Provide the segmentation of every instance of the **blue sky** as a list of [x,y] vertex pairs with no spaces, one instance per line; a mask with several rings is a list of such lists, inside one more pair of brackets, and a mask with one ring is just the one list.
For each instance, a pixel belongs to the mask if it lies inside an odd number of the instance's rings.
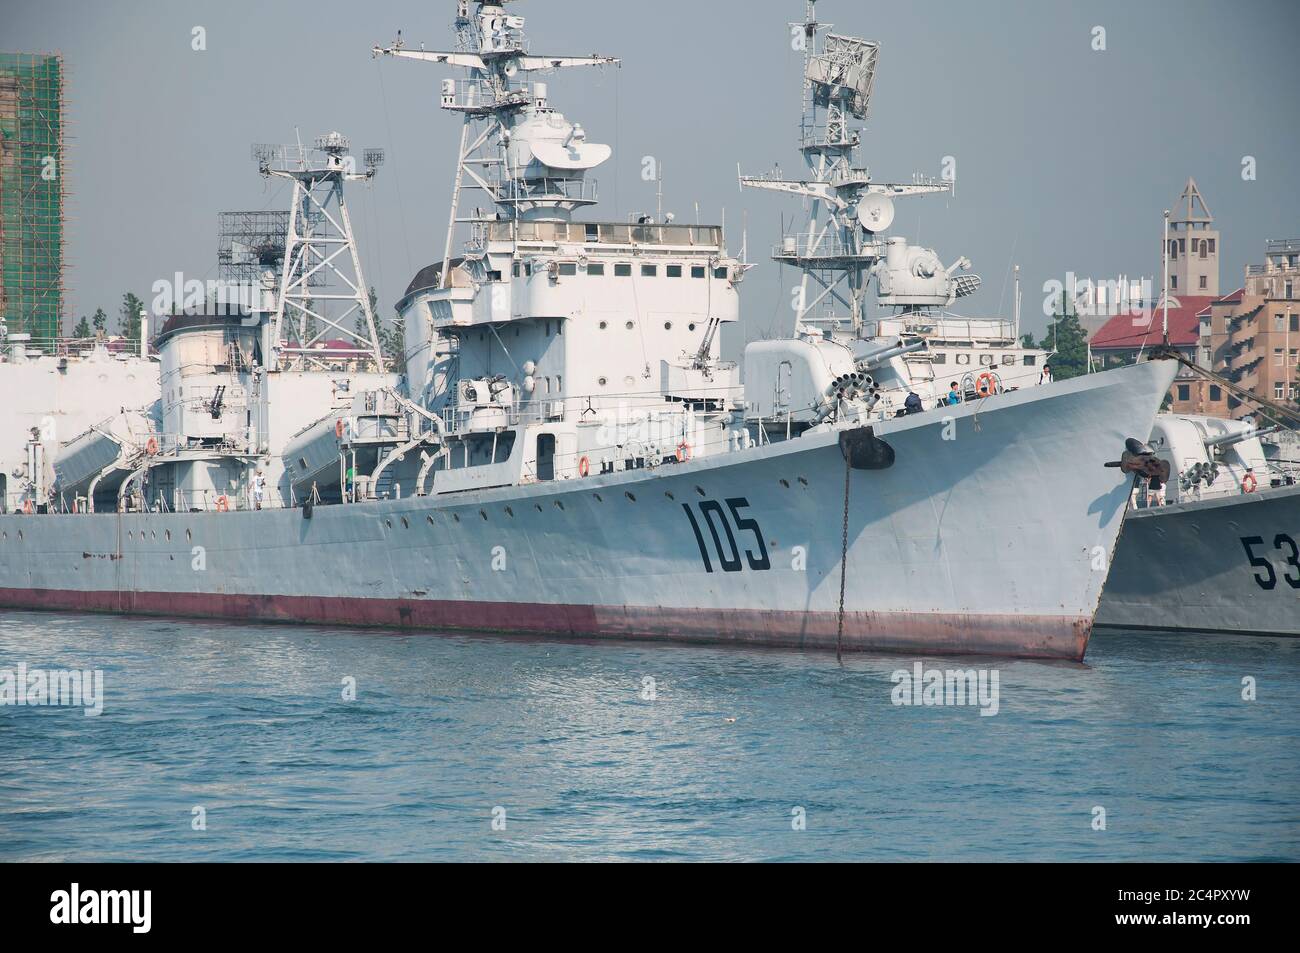
[[[1026,329],[1042,330],[1041,285],[1071,272],[1099,279],[1156,272],[1162,211],[1173,203],[1189,175],[1195,177],[1223,233],[1225,290],[1238,286],[1244,264],[1261,260],[1265,239],[1300,236],[1300,88],[1294,69],[1300,5],[1288,0],[1020,2],[869,3],[821,0],[818,14],[840,31],[881,41],[880,70],[861,157],[880,181],[939,174],[944,156],[956,158],[956,196],[902,201],[893,232],[935,247],[946,262],[966,254],[985,281],[981,294],[961,302],[972,315],[1010,310],[1009,265],[1022,265]],[[112,314],[128,289],[148,300],[151,283],[180,270],[188,277],[215,277],[216,213],[283,205],[256,173],[249,143],[291,141],[338,128],[361,146],[383,146],[389,158],[373,186],[354,190],[351,200],[367,273],[387,311],[417,268],[441,255],[458,124],[437,108],[438,84],[451,71],[424,63],[371,59],[369,48],[402,32],[408,43],[442,49],[450,42],[453,0],[384,3],[108,2],[7,2],[0,14],[0,45],[9,50],[58,50],[69,69],[69,312],[74,318],[102,306]],[[511,12],[526,16],[534,52],[617,54],[621,69],[569,71],[549,78],[553,103],[616,153],[599,172],[603,219],[655,208],[654,186],[640,179],[642,157],[653,154],[663,166],[665,205],[681,221],[726,219],[733,253],[747,228],[750,257],[760,263],[743,285],[742,310],[751,336],[788,325],[791,275],[764,258],[800,205],[772,194],[738,192],[735,170],[796,169],[800,57],[790,48],[788,22],[804,17],[799,0],[522,1]],[[1255,157],[1256,179],[1241,178],[1244,156]],[[205,30],[206,50],[191,49],[194,27]],[[1106,50],[1092,49],[1096,26],[1105,28]]]

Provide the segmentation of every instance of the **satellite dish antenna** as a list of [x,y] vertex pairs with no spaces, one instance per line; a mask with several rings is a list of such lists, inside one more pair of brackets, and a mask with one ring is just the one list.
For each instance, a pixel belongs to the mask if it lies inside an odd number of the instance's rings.
[[857,207],[858,219],[863,228],[870,232],[882,232],[891,225],[895,215],[895,208],[892,200],[886,196],[878,194],[869,194],[860,200]]

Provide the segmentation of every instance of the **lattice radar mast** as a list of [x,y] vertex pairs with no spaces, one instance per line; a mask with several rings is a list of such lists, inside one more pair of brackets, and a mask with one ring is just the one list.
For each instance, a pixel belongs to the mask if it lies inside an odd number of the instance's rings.
[[405,48],[401,35],[388,47],[373,47],[373,56],[387,55],[465,68],[466,78],[443,80],[440,107],[464,115],[440,279],[445,285],[457,224],[490,220],[481,212],[460,218],[462,189],[475,187],[487,193],[498,210],[497,216],[513,220],[569,220],[574,209],[596,202],[595,184],[585,173],[610,157],[610,146],[587,142],[582,125],[568,121],[548,103],[546,83],[526,79],[529,74],[572,67],[618,65],[619,59],[605,56],[554,56],[529,53],[523,17],[506,14],[504,2],[477,2],[473,14],[469,0],[458,0],[456,52],[441,52]]

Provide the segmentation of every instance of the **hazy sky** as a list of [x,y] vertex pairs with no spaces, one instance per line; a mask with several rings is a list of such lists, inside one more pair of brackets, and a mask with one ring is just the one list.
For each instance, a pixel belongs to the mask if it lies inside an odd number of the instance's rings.
[[[1098,279],[1157,272],[1162,211],[1174,202],[1189,174],[1195,177],[1224,236],[1223,290],[1239,286],[1244,264],[1261,261],[1264,239],[1300,236],[1300,90],[1295,63],[1300,7],[1294,0],[1088,0],[1084,3],[820,0],[818,15],[841,31],[882,43],[875,96],[861,156],[879,182],[940,173],[944,155],[956,158],[956,196],[900,200],[894,232],[933,246],[947,263],[965,254],[985,281],[981,293],[960,303],[973,315],[1010,311],[1009,264],[1022,265],[1026,329],[1042,330],[1042,284],[1070,272]],[[5,0],[0,11],[0,49],[62,51],[69,71],[68,312],[74,319],[101,306],[115,316],[125,290],[149,300],[152,282],[180,270],[188,277],[216,278],[216,215],[221,210],[284,207],[285,200],[256,174],[249,143],[293,141],[338,128],[359,147],[384,146],[389,157],[375,184],[350,193],[365,266],[386,314],[416,269],[440,257],[459,123],[436,107],[439,81],[455,72],[432,64],[371,58],[369,48],[402,32],[409,45],[449,48],[455,0],[285,3]],[[655,207],[654,185],[640,180],[642,156],[653,155],[663,164],[665,204],[682,221],[718,221],[724,208],[733,253],[747,225],[752,270],[743,285],[742,308],[751,335],[788,324],[790,273],[765,260],[785,221],[802,212],[796,199],[737,190],[736,170],[801,169],[795,146],[801,59],[791,48],[788,21],[803,19],[802,0],[522,0],[511,11],[527,17],[533,52],[606,53],[624,58],[618,70],[572,70],[548,77],[553,103],[616,152],[598,174],[603,202],[590,216],[614,219]],[[1243,181],[1242,157],[1254,156],[1258,178]],[[206,51],[191,49],[195,26],[206,31]],[[1092,50],[1095,26],[1105,27],[1105,51]]]

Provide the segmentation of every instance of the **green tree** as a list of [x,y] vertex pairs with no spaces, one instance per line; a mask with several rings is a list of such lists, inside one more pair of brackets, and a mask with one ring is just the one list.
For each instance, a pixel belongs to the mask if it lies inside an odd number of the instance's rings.
[[1070,310],[1067,296],[1063,293],[1060,308],[1055,308],[1043,339],[1038,342],[1038,347],[1049,352],[1053,379],[1060,381],[1088,373],[1088,345],[1086,332],[1079,321],[1077,313]]
[[[387,370],[399,374],[405,372],[404,340],[404,320],[394,312],[390,322],[385,322],[380,315],[377,292],[373,286],[369,290],[369,301],[371,310],[375,317],[376,329],[381,351],[384,356]],[[356,320],[356,327],[358,335],[364,338],[368,333],[365,323],[364,315],[359,315]]]
[[121,332],[128,340],[136,342],[140,340],[141,330],[140,313],[144,307],[143,302],[133,292],[127,292],[123,297],[120,315],[120,326]]
[[85,339],[91,337],[92,333],[90,323],[87,318],[83,315],[79,320],[74,329],[73,336],[79,339]]
[[92,326],[96,332],[102,332],[106,330],[106,326],[107,316],[102,307],[98,307],[95,312],[92,318]]

